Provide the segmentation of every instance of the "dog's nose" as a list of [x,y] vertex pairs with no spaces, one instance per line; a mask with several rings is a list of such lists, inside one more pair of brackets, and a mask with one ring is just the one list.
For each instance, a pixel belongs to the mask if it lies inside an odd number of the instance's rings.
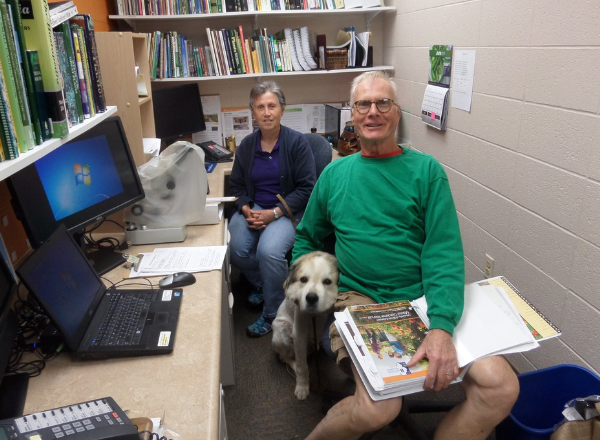
[[318,302],[319,297],[318,296],[316,293],[310,293],[306,295],[306,300],[308,304],[313,305]]

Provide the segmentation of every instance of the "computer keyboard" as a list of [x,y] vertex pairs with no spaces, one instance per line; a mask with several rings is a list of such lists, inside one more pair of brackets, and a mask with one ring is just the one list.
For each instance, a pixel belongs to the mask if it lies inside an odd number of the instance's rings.
[[153,297],[154,293],[144,292],[127,292],[120,295],[114,295],[111,300],[108,312],[103,322],[99,327],[95,336],[91,345],[108,346],[133,345],[139,344],[144,326]]

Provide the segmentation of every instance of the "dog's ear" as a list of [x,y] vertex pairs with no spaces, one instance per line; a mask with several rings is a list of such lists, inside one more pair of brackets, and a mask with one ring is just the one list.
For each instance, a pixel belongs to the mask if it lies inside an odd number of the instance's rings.
[[288,275],[288,276],[284,282],[283,286],[284,290],[288,289],[289,285],[296,281],[296,278],[299,267],[299,264],[302,259],[302,258],[298,260],[290,267],[290,269]]
[[337,263],[337,258],[333,255],[328,253],[324,253],[325,258],[327,259],[329,264],[331,264],[331,266],[336,272],[339,276],[339,269]]

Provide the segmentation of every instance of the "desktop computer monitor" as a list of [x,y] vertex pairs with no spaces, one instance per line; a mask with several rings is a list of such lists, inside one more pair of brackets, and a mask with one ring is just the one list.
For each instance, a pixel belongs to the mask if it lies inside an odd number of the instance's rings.
[[[122,124],[119,117],[110,117],[104,121],[11,176],[7,181],[15,213],[22,223],[32,246],[36,248],[52,234],[59,224],[64,224],[77,240],[81,242],[85,227],[102,221],[108,216],[144,198],[144,193]],[[121,254],[104,249],[86,253],[98,275],[104,273],[123,262]]]
[[[16,296],[17,286],[17,282],[9,262],[6,258],[8,256],[4,254],[0,256],[0,419],[17,416],[22,414],[25,400],[28,380],[28,376],[24,374],[5,376],[5,371],[10,360],[14,341],[19,327],[19,323],[17,318],[11,307]],[[1,242],[0,246],[4,246]]]
[[155,123],[156,137],[164,140],[167,147],[179,137],[200,131],[206,130],[206,128],[199,90],[196,83],[152,90],[152,98]]

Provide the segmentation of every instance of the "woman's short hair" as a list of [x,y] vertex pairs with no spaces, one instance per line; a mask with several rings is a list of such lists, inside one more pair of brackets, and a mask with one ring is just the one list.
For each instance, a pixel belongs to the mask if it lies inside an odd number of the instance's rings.
[[397,88],[395,83],[385,71],[368,71],[354,78],[351,84],[350,105],[353,105],[354,101],[354,97],[355,91],[359,84],[366,80],[370,80],[379,78],[384,80],[388,82],[392,89],[394,95],[390,98],[397,102]]
[[282,109],[284,109],[286,104],[285,97],[282,90],[276,82],[272,81],[265,81],[256,84],[251,90],[250,95],[250,99],[249,106],[252,110],[255,99],[261,95],[265,93],[270,92],[276,95],[279,103]]

